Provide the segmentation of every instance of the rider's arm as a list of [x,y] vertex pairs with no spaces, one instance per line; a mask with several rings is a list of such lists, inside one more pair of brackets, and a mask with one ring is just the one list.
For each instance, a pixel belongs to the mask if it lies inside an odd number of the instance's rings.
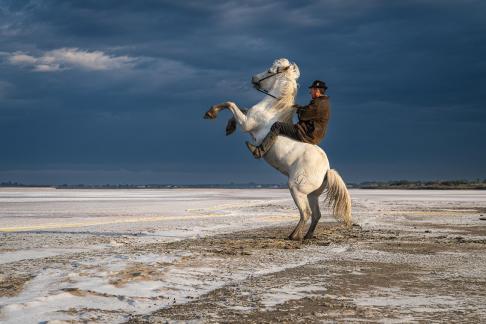
[[304,109],[299,114],[299,119],[303,121],[316,120],[324,119],[328,118],[328,106],[326,102],[324,101],[313,101],[308,105],[303,107]]
[[296,112],[300,120],[300,117],[301,113],[307,109],[308,105],[307,106],[303,106],[296,104],[295,103],[292,107],[296,109]]

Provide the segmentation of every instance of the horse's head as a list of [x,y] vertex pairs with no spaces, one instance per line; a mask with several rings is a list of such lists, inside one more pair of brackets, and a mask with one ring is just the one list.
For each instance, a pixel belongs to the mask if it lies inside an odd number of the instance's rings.
[[290,63],[286,58],[281,58],[276,60],[275,60],[271,67],[267,70],[252,77],[252,83],[254,87],[279,97],[285,95],[289,87],[289,82],[293,85],[295,91],[296,81],[300,75],[299,69],[296,63]]

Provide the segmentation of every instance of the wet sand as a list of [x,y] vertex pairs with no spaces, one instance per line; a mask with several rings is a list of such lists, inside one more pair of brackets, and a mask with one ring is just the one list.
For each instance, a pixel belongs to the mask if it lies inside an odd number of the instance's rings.
[[[98,192],[83,191],[85,206],[76,192],[53,193],[49,199],[23,194],[21,202],[10,194],[0,193],[0,302],[0,320],[14,323],[59,320],[144,323],[181,322],[353,322],[357,321],[376,322],[486,322],[486,221],[479,219],[486,214],[486,194],[480,191],[421,191],[351,190],[355,226],[346,229],[332,219],[323,204],[323,217],[312,240],[297,242],[285,240],[297,221],[297,212],[286,190],[177,190],[170,191],[107,193],[103,199]],[[87,213],[69,209],[73,204]],[[22,217],[21,230],[15,220]],[[159,205],[167,197],[167,206]]]

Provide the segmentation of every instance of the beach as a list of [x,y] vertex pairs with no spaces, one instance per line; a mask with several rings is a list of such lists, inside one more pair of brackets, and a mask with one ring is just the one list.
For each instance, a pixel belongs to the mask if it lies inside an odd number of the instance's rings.
[[5,323],[72,322],[153,323],[180,322],[268,322],[363,321],[410,322],[433,321],[486,322],[486,219],[486,192],[478,190],[351,190],[354,226],[346,228],[334,220],[321,196],[322,218],[312,240],[296,242],[285,239],[298,221],[298,212],[287,189],[105,189],[0,188],[0,321]]

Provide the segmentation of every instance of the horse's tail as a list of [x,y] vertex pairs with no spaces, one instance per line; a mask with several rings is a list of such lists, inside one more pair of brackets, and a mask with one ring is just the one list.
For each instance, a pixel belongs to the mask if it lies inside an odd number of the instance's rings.
[[333,169],[327,170],[326,179],[326,183],[325,187],[326,195],[326,201],[331,208],[333,216],[342,220],[346,226],[352,226],[351,205],[351,199],[345,183],[342,179],[338,172]]

